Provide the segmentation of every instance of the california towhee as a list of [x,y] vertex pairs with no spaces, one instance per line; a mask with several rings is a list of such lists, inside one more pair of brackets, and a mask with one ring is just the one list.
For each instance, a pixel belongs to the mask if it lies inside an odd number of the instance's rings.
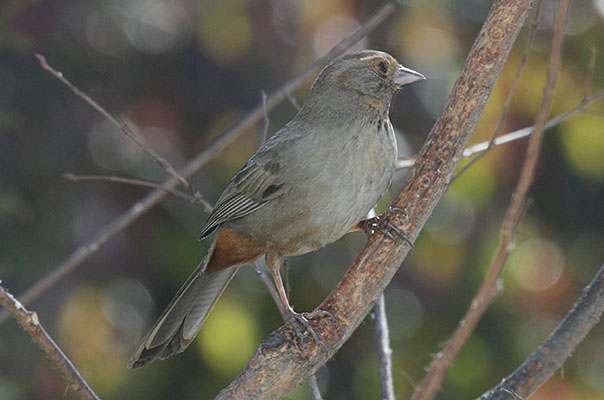
[[321,312],[296,314],[289,304],[279,272],[282,257],[311,252],[335,241],[356,227],[384,194],[392,181],[397,155],[396,139],[388,114],[392,95],[401,86],[425,78],[420,74],[401,65],[389,54],[367,50],[341,56],[325,67],[316,80],[305,103],[295,118],[264,143],[235,176],[221,195],[201,234],[201,240],[217,229],[217,236],[208,254],[181,288],[143,339],[130,361],[129,368],[136,368],[156,359],[163,359],[184,351],[197,334],[213,306],[239,267],[252,263],[263,255],[272,274],[284,309],[293,318],[301,321],[326,314]]

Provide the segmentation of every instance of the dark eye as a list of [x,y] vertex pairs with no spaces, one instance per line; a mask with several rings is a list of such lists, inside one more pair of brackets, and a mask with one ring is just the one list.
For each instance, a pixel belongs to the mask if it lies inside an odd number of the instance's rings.
[[377,68],[380,73],[386,75],[388,71],[388,65],[386,62],[382,61],[377,64]]

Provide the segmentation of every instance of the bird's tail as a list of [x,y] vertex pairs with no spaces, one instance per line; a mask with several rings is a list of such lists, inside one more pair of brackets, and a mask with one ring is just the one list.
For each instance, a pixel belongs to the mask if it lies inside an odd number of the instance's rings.
[[206,269],[213,250],[213,245],[210,251],[176,294],[163,312],[143,338],[136,351],[131,358],[128,368],[133,369],[140,367],[156,359],[164,359],[184,351],[195,337],[216,302],[237,271],[237,268],[228,268],[207,274]]

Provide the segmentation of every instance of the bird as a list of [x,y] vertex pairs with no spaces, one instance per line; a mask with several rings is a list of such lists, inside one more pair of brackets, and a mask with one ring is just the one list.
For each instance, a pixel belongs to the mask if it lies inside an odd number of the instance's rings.
[[342,55],[324,67],[312,85],[308,97],[295,117],[266,141],[235,175],[220,196],[200,235],[200,240],[214,233],[215,238],[208,253],[182,286],[140,342],[128,365],[130,369],[138,368],[156,359],[164,359],[184,351],[196,336],[211,310],[239,267],[251,264],[263,256],[275,283],[282,309],[293,323],[299,321],[309,328],[308,320],[329,315],[320,309],[310,313],[296,313],[290,305],[280,274],[282,258],[312,252],[337,240],[349,232],[360,229],[373,231],[376,223],[364,218],[389,188],[394,174],[397,151],[395,133],[389,118],[389,109],[393,95],[401,86],[425,79],[424,75],[401,65],[392,55],[376,50],[363,50]]

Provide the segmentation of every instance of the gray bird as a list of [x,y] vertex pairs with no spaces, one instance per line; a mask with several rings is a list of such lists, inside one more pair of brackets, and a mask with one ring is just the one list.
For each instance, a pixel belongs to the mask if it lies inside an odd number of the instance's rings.
[[236,272],[238,267],[252,263],[263,255],[272,274],[285,312],[293,319],[303,322],[329,314],[321,311],[297,314],[290,305],[279,273],[282,257],[308,253],[337,240],[348,232],[355,229],[383,195],[392,181],[397,153],[395,134],[388,115],[393,93],[401,86],[426,78],[419,73],[402,66],[389,53],[367,50],[341,56],[325,67],[316,79],[302,108],[292,120],[262,145],[225,188],[200,235],[200,240],[217,230],[216,237],[209,252],[178,292],[142,340],[130,361],[129,368],[137,368],[157,359],[164,359],[184,351],[197,334],[212,308]]

